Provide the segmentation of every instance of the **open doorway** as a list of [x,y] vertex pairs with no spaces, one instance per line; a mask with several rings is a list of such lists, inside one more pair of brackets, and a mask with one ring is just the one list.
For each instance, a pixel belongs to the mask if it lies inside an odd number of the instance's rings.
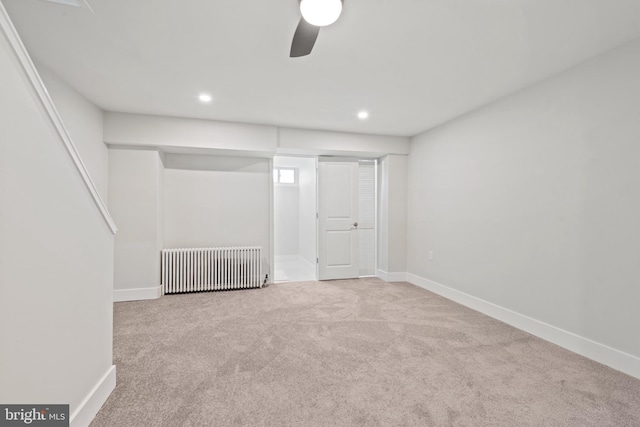
[[275,156],[273,164],[274,194],[274,282],[299,281],[311,281],[316,280],[316,214],[317,210],[316,189],[316,158],[299,157]]

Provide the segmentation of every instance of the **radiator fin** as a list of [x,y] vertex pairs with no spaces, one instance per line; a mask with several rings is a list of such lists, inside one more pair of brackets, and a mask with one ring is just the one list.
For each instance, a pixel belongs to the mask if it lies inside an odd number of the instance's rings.
[[262,247],[256,246],[249,247],[194,248],[184,249],[162,249],[162,260],[161,273],[162,289],[164,294],[255,288],[262,287],[261,277]]

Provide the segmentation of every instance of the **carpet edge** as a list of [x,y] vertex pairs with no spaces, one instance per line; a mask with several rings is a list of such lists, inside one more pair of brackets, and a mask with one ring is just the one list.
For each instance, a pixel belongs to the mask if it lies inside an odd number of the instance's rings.
[[522,314],[463,292],[429,279],[407,272],[407,282],[427,290],[498,320],[592,360],[636,378],[640,379],[640,358],[611,347]]

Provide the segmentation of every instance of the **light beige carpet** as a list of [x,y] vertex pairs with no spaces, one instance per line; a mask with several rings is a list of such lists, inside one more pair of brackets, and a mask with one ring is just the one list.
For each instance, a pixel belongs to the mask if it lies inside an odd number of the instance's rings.
[[115,304],[114,356],[117,367],[117,387],[94,421],[92,427],[187,426],[640,426],[640,381],[586,359],[405,282],[391,284],[375,279],[358,280],[275,284],[266,289],[166,296],[158,300]]

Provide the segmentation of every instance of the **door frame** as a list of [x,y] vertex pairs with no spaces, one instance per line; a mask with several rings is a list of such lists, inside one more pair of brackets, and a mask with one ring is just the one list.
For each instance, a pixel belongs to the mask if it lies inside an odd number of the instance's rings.
[[[356,162],[360,165],[361,162],[372,162],[374,166],[374,241],[373,254],[374,264],[373,268],[374,274],[363,276],[358,275],[358,277],[377,277],[379,258],[378,250],[379,246],[378,238],[379,232],[379,169],[380,163],[378,157],[356,156],[324,156],[318,155],[317,158],[316,182],[318,187],[316,193],[318,199],[316,203],[318,211],[316,218],[316,241],[318,246],[316,250],[318,257],[316,265],[316,276],[319,277],[320,237],[319,210],[320,204],[319,196],[320,192],[319,185],[320,181],[319,176],[319,166],[320,162],[325,161],[329,162],[334,161],[341,161]],[[358,198],[360,195],[360,187],[358,193]]]

